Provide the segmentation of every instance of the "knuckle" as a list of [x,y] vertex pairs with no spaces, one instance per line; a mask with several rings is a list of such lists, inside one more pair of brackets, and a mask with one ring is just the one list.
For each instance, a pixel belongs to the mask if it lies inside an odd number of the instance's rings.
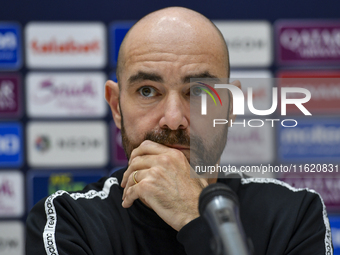
[[166,177],[166,171],[164,171],[165,169],[163,167],[155,166],[150,169],[151,170],[150,173],[149,180],[151,184],[156,184],[154,183],[158,181],[158,180]]
[[185,158],[185,155],[180,151],[175,149],[173,152],[175,157],[178,158]]
[[152,142],[149,140],[144,140],[141,144],[141,146],[146,146]]
[[181,154],[181,152],[177,149],[173,149],[171,150],[172,154],[177,155]]
[[160,159],[163,164],[169,164],[170,162],[171,161],[169,156],[167,155],[162,155],[161,154]]
[[158,176],[160,174],[161,170],[158,166],[154,166],[149,169],[151,170],[150,173],[153,177],[154,176]]
[[140,189],[140,193],[139,195],[144,198],[145,198],[146,194],[148,194],[149,193],[152,186],[153,185],[150,185],[149,181],[145,180],[142,180],[139,184]]
[[131,185],[129,184],[133,183],[133,174],[129,174],[131,175],[128,177],[128,184]]
[[144,190],[146,185],[146,181],[145,180],[141,180],[138,184],[140,188]]
[[182,152],[176,149],[172,149],[170,154],[173,158],[177,159],[181,159],[184,155]]
[[131,187],[129,187],[126,192],[126,198],[130,196],[131,194]]
[[137,156],[133,158],[131,162],[131,164],[138,162],[139,159],[140,161],[140,156]]
[[130,158],[135,158],[135,154],[136,155],[138,151],[138,146],[137,148],[133,149],[131,153]]
[[128,171],[125,171],[123,175],[123,178],[128,178],[128,174],[129,175]]

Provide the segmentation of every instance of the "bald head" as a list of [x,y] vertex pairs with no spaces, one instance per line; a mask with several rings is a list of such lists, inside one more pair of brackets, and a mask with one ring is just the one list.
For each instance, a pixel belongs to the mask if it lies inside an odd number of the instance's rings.
[[221,33],[211,21],[201,14],[189,9],[181,7],[171,7],[162,9],[149,14],[137,22],[129,31],[122,42],[119,52],[117,64],[117,76],[118,82],[120,85],[123,70],[128,67],[129,59],[138,57],[138,49],[147,45],[153,45],[148,50],[150,53],[155,52],[162,52],[186,54],[193,51],[193,46],[199,46],[216,55],[217,59],[224,63],[228,78],[229,76],[229,59],[227,46]]

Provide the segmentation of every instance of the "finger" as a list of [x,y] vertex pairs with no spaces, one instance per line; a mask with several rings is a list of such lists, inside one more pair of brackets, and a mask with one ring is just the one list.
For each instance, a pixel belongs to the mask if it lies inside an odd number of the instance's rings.
[[133,176],[135,172],[136,171],[132,172],[132,173],[127,180],[126,186],[125,187],[123,193],[122,199],[124,200],[126,195],[127,190],[131,187],[138,184],[142,179],[146,177],[145,172],[145,170],[138,170],[136,174],[135,175],[135,179],[137,182],[137,184],[135,183],[133,179]]
[[144,140],[140,145],[140,146],[133,150],[130,157],[129,164],[130,164],[135,157],[145,155],[157,155],[167,152],[167,150],[172,149],[166,146],[149,140]]
[[238,80],[234,80],[234,81],[230,83],[236,86],[241,89],[241,82]]
[[143,199],[142,195],[143,191],[143,188],[142,183],[147,180],[148,175],[147,170],[139,170],[135,176],[137,180],[138,178],[138,182],[136,185],[132,178],[132,174],[131,176],[131,180],[129,177],[129,182],[124,190],[122,206],[126,208],[130,207],[136,199],[141,199],[148,207],[148,204]]
[[138,184],[128,187],[128,188],[126,192],[125,198],[123,199],[122,206],[125,208],[127,208],[131,206],[135,200],[139,198],[140,196],[140,189],[138,185]]
[[143,156],[138,156],[133,159],[124,174],[123,177],[121,184],[121,187],[125,187],[130,175],[136,170],[147,169],[151,167],[154,161],[155,160],[151,157],[154,157],[154,155],[145,155]]

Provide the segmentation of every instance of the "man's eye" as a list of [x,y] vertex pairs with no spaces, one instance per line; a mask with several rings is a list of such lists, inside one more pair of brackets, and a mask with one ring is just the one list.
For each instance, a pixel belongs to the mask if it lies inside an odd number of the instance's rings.
[[151,97],[156,95],[156,90],[154,88],[146,86],[147,87],[142,87],[139,89],[139,93],[144,97]]
[[199,86],[195,86],[190,89],[190,94],[193,96],[200,96],[202,94],[202,90]]

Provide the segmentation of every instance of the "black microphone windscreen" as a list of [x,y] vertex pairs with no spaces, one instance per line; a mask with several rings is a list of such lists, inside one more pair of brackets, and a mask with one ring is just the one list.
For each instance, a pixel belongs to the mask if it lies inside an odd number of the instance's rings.
[[214,197],[219,196],[223,196],[232,200],[237,206],[239,205],[237,196],[227,185],[220,183],[216,183],[209,185],[205,188],[203,190],[200,195],[199,200],[199,212],[201,216],[205,210],[205,209],[208,204]]

